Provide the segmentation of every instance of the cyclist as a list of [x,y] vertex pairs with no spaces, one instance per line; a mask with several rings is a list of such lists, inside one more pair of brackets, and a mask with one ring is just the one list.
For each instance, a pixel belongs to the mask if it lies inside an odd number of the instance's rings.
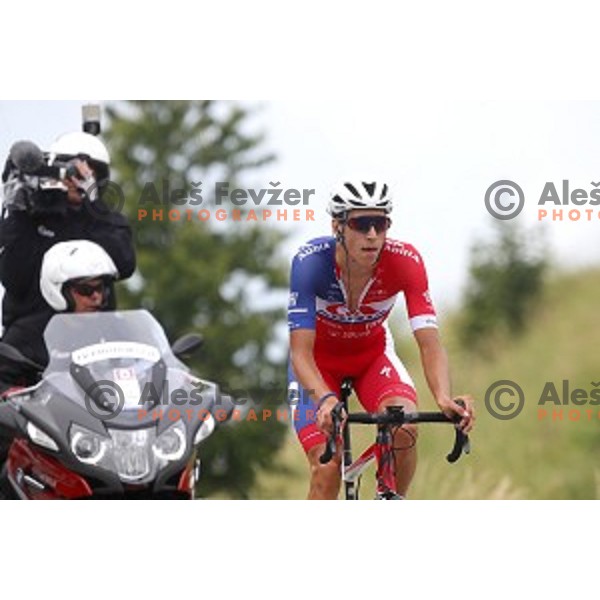
[[[384,411],[388,405],[402,405],[407,412],[416,410],[417,397],[413,381],[395,352],[387,319],[398,294],[404,293],[411,327],[420,350],[421,361],[429,387],[440,409],[450,417],[461,416],[460,426],[465,432],[471,429],[474,419],[471,396],[452,397],[447,357],[438,334],[436,315],[429,292],[427,276],[422,257],[412,245],[387,238],[393,201],[386,183],[357,180],[344,182],[332,194],[328,207],[332,220],[333,237],[314,238],[299,249],[292,263],[289,304],[290,356],[289,380],[290,400],[294,407],[294,425],[309,462],[311,473],[309,499],[336,499],[340,485],[340,454],[324,466],[319,461],[332,426],[331,412],[337,403],[341,381],[346,376],[353,376],[355,392],[366,411],[373,412]],[[401,497],[406,494],[416,467],[416,426],[408,425],[394,433],[396,487]],[[459,398],[465,402],[464,408],[455,403]]]

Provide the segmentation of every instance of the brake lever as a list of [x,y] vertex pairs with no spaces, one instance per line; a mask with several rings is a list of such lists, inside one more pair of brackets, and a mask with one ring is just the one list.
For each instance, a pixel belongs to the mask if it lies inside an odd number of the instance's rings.
[[[449,463],[453,463],[457,461],[463,453],[468,454],[470,453],[470,441],[468,435],[461,430],[455,422],[455,438],[454,445],[450,453],[445,457]],[[461,400],[457,400],[456,403],[464,408],[466,404]],[[454,421],[458,422],[461,420],[458,416]]]
[[326,464],[331,461],[331,460],[337,451],[337,438],[340,432],[340,426],[342,419],[343,403],[338,402],[331,412],[333,427],[332,433],[329,437],[327,441],[325,450],[318,460],[322,464]]
[[319,462],[322,464],[326,464],[331,461],[332,457],[336,453],[337,449],[335,438],[337,436],[330,436],[327,441],[325,450],[321,456],[320,455]]

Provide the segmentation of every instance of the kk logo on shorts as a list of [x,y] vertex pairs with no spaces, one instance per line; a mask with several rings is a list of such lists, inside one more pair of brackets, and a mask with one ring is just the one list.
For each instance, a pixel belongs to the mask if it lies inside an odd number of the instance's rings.
[[385,376],[383,377],[391,378],[391,367],[389,366],[384,366],[380,372],[380,375]]

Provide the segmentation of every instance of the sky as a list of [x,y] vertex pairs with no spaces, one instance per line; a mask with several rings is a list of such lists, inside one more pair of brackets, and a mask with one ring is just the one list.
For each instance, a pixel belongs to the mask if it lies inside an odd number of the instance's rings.
[[[597,158],[600,147],[600,102],[534,102],[530,101],[464,102],[404,102],[400,100],[343,101],[316,99],[308,101],[267,101],[246,103],[259,108],[252,125],[266,132],[265,148],[276,153],[277,161],[248,177],[247,186],[269,187],[269,181],[282,181],[281,188],[316,189],[309,206],[315,210],[316,221],[281,225],[286,231],[285,253],[290,259],[299,244],[310,238],[330,233],[329,219],[324,211],[330,188],[343,178],[360,176],[384,179],[390,183],[394,198],[393,224],[389,236],[414,244],[425,258],[434,300],[442,309],[457,304],[466,286],[469,249],[475,240],[490,240],[493,221],[483,202],[487,188],[499,179],[518,182],[525,195],[525,209],[512,221],[534,232],[545,230],[546,252],[561,268],[577,268],[600,261],[599,207],[566,205],[562,221],[538,220],[538,201],[547,182],[553,182],[560,193],[565,178],[571,189],[580,188],[590,192],[600,180]],[[5,158],[13,141],[29,138],[44,149],[62,132],[79,128],[81,103],[95,100],[69,101],[0,102],[0,156]],[[593,210],[594,220],[569,221],[565,211],[575,208]]]
[[271,128],[274,146],[280,148],[282,179],[314,181],[320,189],[327,190],[328,182],[349,173],[375,173],[391,182],[395,198],[391,236],[416,244],[425,257],[435,297],[453,301],[466,282],[466,271],[469,248],[475,238],[489,239],[493,220],[484,206],[485,191],[493,182],[506,179],[518,182],[525,194],[525,207],[515,221],[524,227],[547,230],[548,250],[559,263],[569,266],[599,261],[600,252],[597,233],[600,222],[597,208],[592,222],[538,222],[537,203],[546,182],[555,182],[559,191],[563,179],[569,179],[573,187],[591,190],[591,181],[600,181],[597,158],[600,147],[600,124],[598,103],[431,103],[407,104],[375,102],[338,105],[330,102],[276,104],[272,105],[273,124]]

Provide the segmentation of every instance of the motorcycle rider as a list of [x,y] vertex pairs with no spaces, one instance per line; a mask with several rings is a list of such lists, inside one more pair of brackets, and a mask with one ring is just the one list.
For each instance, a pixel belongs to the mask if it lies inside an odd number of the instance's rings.
[[[99,310],[109,310],[113,308],[114,282],[118,275],[118,271],[111,257],[100,245],[88,240],[73,240],[55,244],[45,254],[42,263],[39,287],[47,305],[47,310],[28,320],[27,329],[32,335],[23,343],[18,323],[12,327],[3,338],[4,342],[17,348],[25,357],[42,366],[48,363],[48,354],[43,337],[43,333],[50,317],[59,312],[93,312]],[[33,385],[38,374],[25,367],[6,361],[1,373],[3,380],[0,386],[8,387]],[[19,347],[13,343],[13,334],[16,342],[21,342]]]

